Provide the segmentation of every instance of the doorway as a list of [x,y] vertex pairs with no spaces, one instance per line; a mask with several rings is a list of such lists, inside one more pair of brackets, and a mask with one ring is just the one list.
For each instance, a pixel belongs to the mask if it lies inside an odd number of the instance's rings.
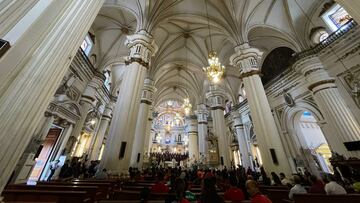
[[[315,170],[315,166],[319,172],[328,173],[332,173],[333,171],[332,167],[329,160],[331,157],[331,152],[329,146],[323,133],[316,119],[313,114],[309,111],[301,111],[296,115],[294,120],[297,133],[298,140],[301,148],[310,166],[313,165],[311,170]],[[302,168],[301,164],[297,166]]]
[[45,139],[39,148],[38,153],[37,152],[38,156],[35,159],[35,165],[31,172],[30,177],[29,175],[28,183],[37,182],[43,174],[45,166],[46,166],[54,150],[55,146],[56,143],[62,131],[62,129],[58,128],[51,128],[48,133]]

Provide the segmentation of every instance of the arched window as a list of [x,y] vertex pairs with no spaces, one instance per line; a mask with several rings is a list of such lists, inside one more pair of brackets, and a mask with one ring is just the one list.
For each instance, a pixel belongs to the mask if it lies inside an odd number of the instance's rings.
[[87,34],[84,39],[81,45],[81,48],[87,56],[88,56],[93,46],[93,42],[92,39],[91,39],[89,34]]
[[333,32],[339,29],[349,21],[353,18],[349,15],[349,14],[343,7],[338,4],[335,3],[321,15],[322,19],[323,19],[330,29]]
[[110,79],[110,72],[109,71],[105,71],[104,73],[105,79],[104,84],[108,91],[109,90],[110,91],[111,80]]

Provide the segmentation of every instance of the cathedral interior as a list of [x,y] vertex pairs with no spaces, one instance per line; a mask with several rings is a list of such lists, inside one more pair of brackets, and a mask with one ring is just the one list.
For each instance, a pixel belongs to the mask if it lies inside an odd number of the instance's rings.
[[190,168],[218,170],[225,169],[283,173],[290,178],[291,174],[308,172],[317,176],[324,174],[340,174],[344,178],[351,178],[356,170],[360,174],[360,58],[360,1],[352,0],[92,0],[2,0],[0,5],[0,194],[7,199],[15,192],[8,188],[9,184],[35,184],[58,179],[62,176],[60,168],[68,163],[97,163],[97,170],[106,169],[109,176],[123,178],[131,174],[130,167],[140,171],[153,167],[170,168]]

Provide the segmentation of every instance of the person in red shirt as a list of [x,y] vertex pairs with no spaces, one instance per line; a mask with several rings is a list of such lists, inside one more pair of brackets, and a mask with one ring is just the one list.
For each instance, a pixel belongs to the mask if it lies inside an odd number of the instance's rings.
[[236,187],[237,185],[237,181],[236,177],[231,177],[230,180],[230,187],[224,194],[224,196],[225,200],[232,201],[232,203],[241,203],[245,198],[243,193],[242,190]]
[[311,186],[308,192],[309,193],[322,194],[326,194],[324,187],[325,187],[325,184],[314,175],[313,175],[311,176],[310,177],[310,181],[312,185]]
[[157,183],[151,187],[151,192],[154,193],[167,193],[169,192],[169,188],[163,181],[164,175],[162,173],[158,173],[157,178]]
[[247,190],[251,197],[251,203],[272,203],[272,201],[265,196],[261,194],[257,184],[254,180],[249,180],[246,182],[246,186]]

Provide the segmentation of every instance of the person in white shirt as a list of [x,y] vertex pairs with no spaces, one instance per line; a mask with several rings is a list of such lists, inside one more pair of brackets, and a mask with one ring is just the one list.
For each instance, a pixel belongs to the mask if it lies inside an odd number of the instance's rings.
[[324,189],[325,189],[327,195],[342,194],[347,194],[346,190],[340,185],[336,182],[336,180],[335,176],[331,175],[329,175],[328,180],[326,179],[324,179],[324,181],[326,184]]
[[282,185],[287,186],[292,183],[291,182],[291,181],[287,179],[284,173],[280,173],[280,177]]
[[293,177],[295,185],[290,189],[289,195],[289,199],[293,200],[293,195],[296,194],[303,194],[307,193],[307,192],[303,186],[301,184],[301,180],[299,176],[298,175],[294,175]]

